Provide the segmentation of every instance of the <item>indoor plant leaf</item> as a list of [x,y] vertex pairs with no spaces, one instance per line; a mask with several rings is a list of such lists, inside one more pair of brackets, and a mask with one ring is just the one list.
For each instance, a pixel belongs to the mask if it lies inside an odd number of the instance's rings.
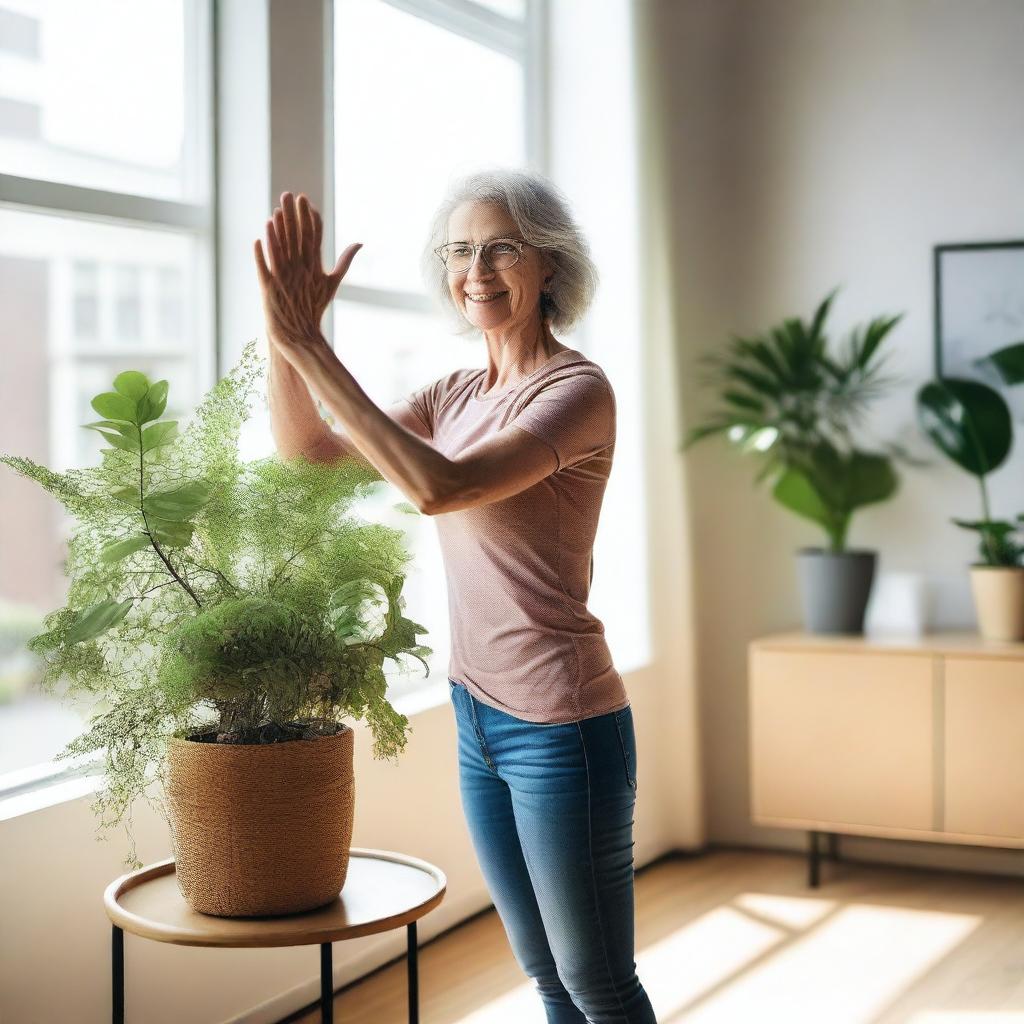
[[83,425],[83,429],[93,429],[103,432],[107,430],[115,431],[127,439],[133,442],[136,448],[138,447],[140,435],[138,426],[134,423],[122,422],[107,420],[103,420],[88,424]]
[[111,446],[130,452],[135,453],[139,452],[139,443],[130,439],[119,433],[103,430],[96,428],[98,432],[106,439]]
[[168,380],[161,380],[151,385],[146,394],[139,400],[138,409],[138,421],[139,425],[158,419],[165,410],[169,384]]
[[72,645],[95,637],[105,632],[123,619],[133,604],[132,598],[119,602],[112,599],[108,599],[82,611],[65,635],[65,642]]
[[150,531],[159,544],[170,547],[186,547],[191,541],[195,526],[189,522],[172,521],[151,517],[148,519]]
[[114,379],[113,384],[115,391],[136,403],[146,394],[150,387],[150,383],[146,375],[138,371],[129,370],[118,374]]
[[833,528],[834,518],[829,508],[808,478],[803,472],[793,468],[788,468],[777,478],[772,491],[773,498],[791,511],[820,525],[828,532]]
[[980,382],[961,378],[941,378],[922,385],[917,395],[917,406],[920,425],[938,448],[965,471],[982,478],[1001,465],[1008,455],[1012,442],[1012,421],[1006,402],[996,390]]
[[898,486],[898,478],[888,457],[878,454],[855,451],[849,455],[846,468],[849,506],[851,510],[869,504],[886,500],[894,494]]
[[211,485],[205,481],[196,481],[173,489],[146,495],[143,504],[144,511],[164,520],[182,521],[190,518],[209,501],[212,491]]
[[151,425],[144,428],[141,434],[141,446],[143,451],[147,452],[157,447],[168,444],[177,436],[178,426],[177,421],[163,421]]
[[137,406],[135,401],[118,392],[105,392],[94,397],[91,402],[92,408],[102,416],[111,420],[118,420],[137,424]]
[[989,365],[995,370],[1001,380],[1008,385],[1014,385],[1024,383],[1024,340],[999,349],[980,359],[975,360],[975,364],[980,366]]
[[101,550],[100,559],[106,563],[112,563],[118,561],[139,550],[153,547],[150,537],[144,534],[138,534],[129,538],[113,542],[107,545]]

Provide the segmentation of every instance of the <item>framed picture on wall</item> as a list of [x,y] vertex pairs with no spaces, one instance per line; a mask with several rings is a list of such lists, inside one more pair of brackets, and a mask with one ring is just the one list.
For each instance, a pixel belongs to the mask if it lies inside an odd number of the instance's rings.
[[974,362],[1005,346],[1024,341],[1024,240],[1016,241],[944,244],[933,247],[935,342],[935,372],[937,376],[963,377],[980,380],[999,390],[1007,400],[1015,420],[1024,421],[1024,386],[1007,387],[992,367],[980,367]]

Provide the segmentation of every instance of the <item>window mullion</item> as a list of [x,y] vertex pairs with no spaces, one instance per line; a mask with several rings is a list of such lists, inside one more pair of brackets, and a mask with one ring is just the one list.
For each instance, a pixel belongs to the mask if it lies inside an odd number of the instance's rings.
[[0,203],[60,213],[129,221],[148,226],[160,226],[206,232],[212,225],[211,209],[208,205],[153,198],[5,174],[0,174]]
[[431,314],[435,312],[434,306],[425,294],[402,290],[358,285],[348,285],[343,282],[340,287],[336,299],[343,301],[350,301],[403,310]]
[[526,28],[521,24],[465,0],[382,0],[386,3],[404,12],[424,19],[441,28],[519,60],[524,59],[526,48]]

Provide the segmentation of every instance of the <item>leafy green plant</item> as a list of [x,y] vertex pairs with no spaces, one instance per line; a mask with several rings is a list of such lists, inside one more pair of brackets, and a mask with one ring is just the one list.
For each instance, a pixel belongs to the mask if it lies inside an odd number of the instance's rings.
[[[982,516],[980,520],[951,519],[956,525],[979,533],[980,564],[994,566],[1016,566],[1022,564],[1024,546],[1013,536],[1024,529],[1024,513],[1012,521],[992,519],[986,477],[1005,463],[1013,444],[1012,418],[1007,403],[998,391],[983,382],[964,378],[940,377],[923,385],[917,393],[918,418],[922,429],[937,447],[956,464],[977,479],[981,495]],[[1024,345],[1023,341],[1002,348],[974,362],[981,368],[987,369],[1008,385],[1024,383]]]
[[[402,615],[404,568],[410,557],[402,531],[363,521],[349,510],[383,479],[356,459],[328,465],[273,457],[241,463],[237,451],[239,430],[264,364],[251,341],[234,369],[211,389],[180,436],[175,421],[162,421],[169,385],[132,370],[117,374],[111,391],[93,398],[92,407],[105,419],[86,425],[106,438],[100,466],[56,473],[23,457],[1,455],[0,461],[44,487],[78,519],[64,567],[71,581],[66,605],[43,618],[45,629],[27,643],[45,662],[40,686],[53,692],[60,683],[97,701],[88,731],[70,743],[57,758],[102,751],[105,785],[92,807],[106,829],[120,822],[137,796],[148,797],[149,769],[165,783],[164,756],[170,736],[212,742],[268,743],[337,733],[341,715],[365,718],[373,734],[375,757],[395,757],[405,746],[409,721],[385,699],[384,659],[417,658],[424,666],[431,649],[415,642],[426,629]],[[139,868],[133,840],[128,865]],[[407,502],[395,507],[416,512]]]
[[722,434],[742,452],[762,461],[756,480],[771,479],[773,498],[793,512],[817,523],[826,533],[831,551],[843,551],[853,512],[865,505],[889,499],[897,489],[898,478],[892,462],[896,457],[915,462],[898,444],[884,445],[881,451],[864,450],[855,444],[854,431],[863,424],[867,408],[893,379],[882,376],[881,344],[902,316],[874,318],[865,328],[853,330],[844,348],[830,354],[824,325],[836,288],[817,307],[810,324],[795,316],[753,338],[733,337],[723,353],[708,355],[701,361],[710,369],[703,382],[718,392],[720,408],[705,422],[689,431],[682,446],[683,451],[708,436]]

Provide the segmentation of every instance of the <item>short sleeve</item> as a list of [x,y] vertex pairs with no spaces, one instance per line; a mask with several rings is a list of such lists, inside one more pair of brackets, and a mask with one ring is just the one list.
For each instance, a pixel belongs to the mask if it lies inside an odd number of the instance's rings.
[[615,438],[615,399],[611,386],[604,376],[589,372],[577,372],[558,376],[543,384],[511,422],[544,441],[554,450],[558,459],[558,469],[566,468],[584,460],[612,444]]
[[432,384],[426,385],[405,396],[404,400],[412,406],[413,410],[429,432],[429,436],[433,436],[435,400],[436,381]]
[[429,437],[434,437],[438,414],[442,409],[446,398],[457,384],[474,371],[463,369],[452,372],[404,396],[403,400],[409,403],[418,417],[429,431]]

